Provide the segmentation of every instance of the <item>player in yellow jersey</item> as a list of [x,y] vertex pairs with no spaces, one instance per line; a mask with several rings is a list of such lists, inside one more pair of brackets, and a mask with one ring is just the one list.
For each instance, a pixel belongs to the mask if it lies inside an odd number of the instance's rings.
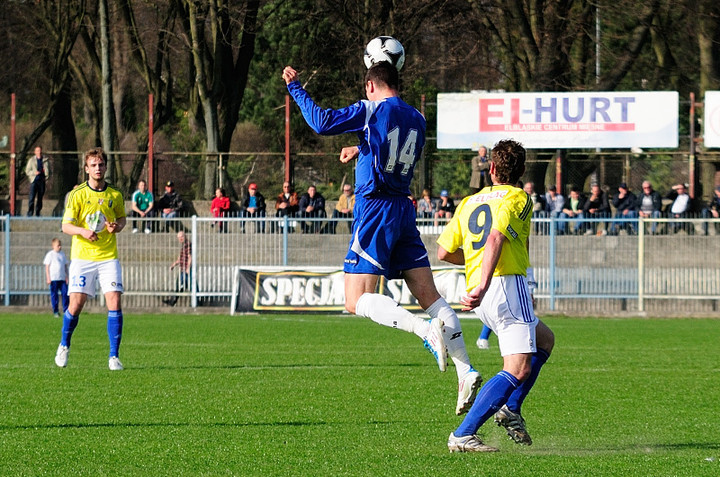
[[123,292],[122,273],[118,258],[116,236],[126,225],[125,207],[121,192],[106,182],[107,158],[102,149],[96,148],[86,152],[84,156],[85,171],[88,175],[88,180],[71,191],[68,198],[62,224],[63,232],[72,236],[71,263],[69,269],[70,284],[69,288],[70,304],[64,315],[61,342],[56,352],[55,363],[60,367],[67,366],[71,338],[88,297],[95,297],[96,279],[100,284],[108,309],[107,327],[110,345],[109,370],[122,370],[123,366],[117,357],[122,334],[123,317],[121,307],[121,296]]
[[481,388],[471,409],[459,427],[449,435],[448,447],[451,452],[486,452],[499,450],[485,444],[475,435],[480,426],[494,414],[496,423],[505,427],[509,435],[515,442],[530,445],[532,442],[519,409],[554,347],[554,336],[551,330],[535,316],[526,278],[526,271],[530,264],[528,255],[532,200],[523,190],[514,186],[525,171],[525,150],[520,143],[510,140],[502,140],[493,147],[489,172],[493,184],[462,201],[451,221],[438,239],[438,258],[450,263],[464,265],[468,292],[461,300],[464,311],[473,310],[497,335],[504,368]]

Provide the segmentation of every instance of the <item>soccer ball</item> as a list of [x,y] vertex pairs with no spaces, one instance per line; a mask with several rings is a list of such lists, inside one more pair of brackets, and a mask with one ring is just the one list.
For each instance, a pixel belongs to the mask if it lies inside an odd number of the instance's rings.
[[374,64],[384,61],[390,62],[400,72],[405,60],[405,52],[401,43],[397,40],[390,36],[380,36],[371,40],[367,45],[364,54],[364,63],[368,69]]

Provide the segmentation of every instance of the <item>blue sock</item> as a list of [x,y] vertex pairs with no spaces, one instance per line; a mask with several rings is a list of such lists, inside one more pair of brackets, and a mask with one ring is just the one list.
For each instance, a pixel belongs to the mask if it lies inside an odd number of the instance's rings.
[[474,435],[482,424],[505,404],[508,398],[511,394],[519,385],[518,380],[509,373],[505,371],[501,371],[489,380],[480,390],[472,407],[463,421],[454,433],[456,437]]
[[512,393],[507,402],[507,408],[516,413],[520,413],[520,409],[524,400],[532,388],[539,374],[541,368],[545,363],[549,357],[549,353],[542,349],[538,348],[537,352],[533,354],[531,362],[531,371],[529,377]]
[[121,310],[112,310],[108,311],[107,328],[110,346],[110,350],[109,357],[119,357],[118,353],[122,335],[123,315]]
[[78,323],[79,319],[79,315],[75,316],[71,315],[69,311],[65,310],[63,317],[63,321],[61,343],[63,346],[70,347],[71,339],[73,333]]
[[489,339],[489,338],[492,333],[492,331],[488,326],[484,325],[479,338],[481,339],[485,339],[485,340]]

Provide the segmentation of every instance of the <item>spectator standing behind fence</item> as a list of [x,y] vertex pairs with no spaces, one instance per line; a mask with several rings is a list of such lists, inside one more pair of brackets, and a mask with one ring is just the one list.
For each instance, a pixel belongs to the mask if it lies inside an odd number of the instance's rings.
[[[431,197],[431,193],[429,189],[424,189],[422,192],[422,198],[417,201],[417,218],[422,219],[432,219],[436,210],[436,205],[435,201]],[[429,220],[428,222],[423,221],[423,224],[429,224]]]
[[449,194],[447,190],[441,190],[440,198],[437,203],[437,209],[434,215],[435,217],[435,221],[434,226],[437,227],[439,226],[439,219],[445,219],[444,224],[451,219],[455,210],[455,205],[453,199],[449,197]]
[[[579,234],[583,229],[583,225],[581,221],[586,200],[585,196],[581,193],[579,187],[572,187],[570,193],[569,197],[558,218],[567,219],[576,219],[572,228],[572,234]],[[558,223],[558,230],[561,235],[570,232],[570,228],[567,221],[562,221]]]
[[52,173],[50,159],[43,155],[41,146],[37,146],[34,151],[34,155],[26,162],[25,172],[30,186],[29,190],[28,209],[27,216],[40,216],[43,204],[43,199],[46,189],[46,183],[49,179]]
[[[706,208],[702,209],[702,217],[706,219],[715,218],[720,218],[720,186],[716,186],[714,190],[713,195]],[[709,225],[707,221],[703,225],[705,235],[708,235],[709,229]],[[716,231],[716,224],[714,224],[712,230],[714,235]]]
[[[215,197],[211,202],[211,212],[213,217],[218,218],[224,218],[229,216],[230,208],[231,207],[230,200],[226,195],[226,192],[224,188],[217,188],[215,191]],[[223,221],[217,221],[212,225],[216,225],[218,232],[227,232],[227,223]]]
[[[621,183],[618,187],[618,193],[612,198],[612,204],[615,209],[614,217],[617,219],[634,219],[638,217],[637,208],[637,197],[628,188],[627,183]],[[636,233],[636,227],[635,222],[628,222],[614,221],[608,233],[616,236],[619,230],[626,229],[631,234]]]
[[[243,201],[241,215],[246,218],[266,218],[266,205],[264,196],[258,191],[257,183],[250,183],[248,187],[248,194]],[[256,221],[256,232],[265,232],[265,220]],[[245,222],[242,223],[242,231],[245,232]]]
[[[636,207],[638,214],[638,216],[647,219],[656,219],[661,217],[662,213],[662,199],[659,193],[654,190],[650,182],[646,180],[642,184],[642,193],[637,198]],[[658,222],[653,221],[651,225],[651,234],[656,234]]]
[[[140,180],[137,185],[137,189],[133,194],[131,200],[131,208],[130,217],[137,218],[139,217],[144,218],[151,217],[154,211],[154,201],[153,194],[148,190],[146,181]],[[147,234],[151,233],[150,222],[146,221],[144,223],[144,232]],[[133,220],[132,227],[132,233],[137,233],[139,229],[138,228],[138,220]]]
[[[184,231],[179,231],[177,234],[177,239],[181,246],[180,252],[176,261],[170,266],[170,270],[174,270],[177,266],[179,269],[179,274],[176,283],[176,292],[180,293],[189,289],[191,279],[192,249],[191,241],[187,239]],[[162,301],[169,306],[175,306],[179,298],[178,294]]]
[[[316,186],[312,185],[308,187],[307,192],[302,195],[299,202],[300,217],[307,218],[318,219],[327,217],[325,209],[325,199],[320,192],[317,191]],[[304,233],[319,232],[322,227],[322,223],[318,220],[310,222],[302,222],[302,228]]]
[[477,154],[471,161],[471,168],[470,191],[472,195],[478,192],[486,186],[490,185],[488,174],[489,168],[489,160],[487,156],[487,150],[485,146],[480,146]]
[[[668,194],[668,198],[673,199],[669,216],[676,219],[689,217],[691,201],[684,184],[677,184],[672,187],[672,191]],[[672,225],[672,229],[673,233],[677,233],[680,229],[686,229],[686,231],[690,232],[690,228],[685,224],[681,222],[674,222]]]
[[[165,191],[163,196],[158,200],[158,206],[164,219],[172,219],[177,217],[183,208],[183,202],[180,196],[175,190],[173,181],[168,181],[165,185]],[[176,221],[168,220],[167,221],[163,228],[167,232],[170,226],[176,229],[178,228]]]
[[[591,193],[583,208],[583,218],[587,219],[590,218],[606,218],[610,216],[610,208],[607,196],[598,184],[595,183],[591,185]],[[594,234],[598,229],[598,222],[594,222],[587,225],[586,235]],[[598,232],[602,235],[606,235],[607,231],[603,229]]]
[[49,287],[51,305],[54,317],[59,318],[59,301],[58,294],[62,297],[63,312],[65,312],[69,306],[68,283],[68,273],[69,261],[62,250],[62,245],[61,240],[57,238],[52,238],[52,249],[46,254],[43,262],[45,266],[46,282]]
[[333,221],[330,222],[330,232],[335,235],[338,222],[337,219],[343,218],[348,219],[353,219],[353,210],[355,203],[355,197],[353,189],[350,184],[343,184],[343,192],[340,196],[332,215]]

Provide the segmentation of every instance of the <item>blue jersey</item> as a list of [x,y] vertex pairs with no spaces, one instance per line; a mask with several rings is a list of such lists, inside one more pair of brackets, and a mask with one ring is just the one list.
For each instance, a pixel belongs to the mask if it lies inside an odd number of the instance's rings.
[[288,90],[300,108],[305,119],[312,129],[319,134],[328,135],[357,132],[360,140],[359,149],[359,156],[356,168],[356,181],[355,194],[361,196],[369,196],[376,194],[395,196],[408,196],[415,166],[421,156],[425,143],[426,122],[421,114],[398,97],[392,97],[377,101],[362,100],[349,106],[337,110],[320,108],[301,86],[298,81],[288,84]]

